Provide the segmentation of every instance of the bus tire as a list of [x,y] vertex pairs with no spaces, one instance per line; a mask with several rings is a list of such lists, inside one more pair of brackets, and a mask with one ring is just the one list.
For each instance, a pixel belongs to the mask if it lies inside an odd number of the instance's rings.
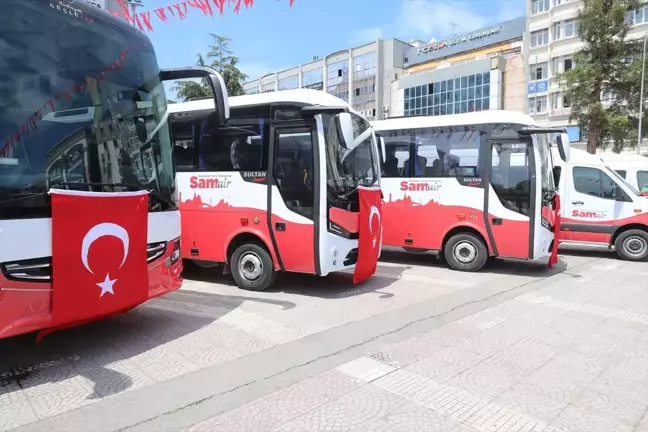
[[230,262],[230,267],[232,275],[237,285],[242,289],[253,291],[264,291],[271,287],[274,283],[277,276],[271,256],[263,246],[255,243],[244,243],[236,248],[232,255]]
[[443,250],[443,254],[447,263],[452,269],[460,271],[475,272],[481,269],[487,261],[489,256],[487,249],[483,241],[477,236],[471,233],[464,232],[453,235],[446,243]]
[[636,229],[630,229],[619,234],[614,243],[615,249],[618,255],[623,259],[629,261],[644,261],[648,259],[648,233],[642,230]]

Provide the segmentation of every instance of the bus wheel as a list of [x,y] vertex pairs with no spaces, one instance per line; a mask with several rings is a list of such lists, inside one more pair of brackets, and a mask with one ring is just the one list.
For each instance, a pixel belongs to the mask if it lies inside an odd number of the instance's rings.
[[474,272],[480,270],[488,260],[488,252],[482,240],[473,234],[469,233],[459,233],[451,237],[445,245],[443,252],[444,257],[451,268],[455,270]]
[[617,253],[622,259],[630,261],[643,261],[648,259],[648,233],[641,230],[631,229],[620,234],[615,241],[615,249]]
[[239,287],[246,290],[257,291],[263,291],[271,287],[275,281],[278,273],[274,270],[272,258],[263,246],[253,243],[247,243],[238,247],[231,256],[230,267],[234,280]]

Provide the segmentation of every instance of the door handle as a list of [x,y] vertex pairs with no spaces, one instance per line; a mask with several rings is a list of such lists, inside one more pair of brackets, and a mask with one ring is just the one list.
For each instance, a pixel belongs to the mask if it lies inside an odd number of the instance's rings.
[[577,205],[582,205],[585,203],[582,201],[572,201],[572,204]]

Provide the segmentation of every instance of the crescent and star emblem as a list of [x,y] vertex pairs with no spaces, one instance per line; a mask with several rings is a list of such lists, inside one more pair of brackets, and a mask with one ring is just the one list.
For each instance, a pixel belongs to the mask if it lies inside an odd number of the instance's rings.
[[379,225],[380,227],[381,223],[381,216],[379,211],[376,206],[371,206],[369,217],[369,226],[371,234],[374,235],[373,242],[373,247],[375,248],[376,246],[377,238],[375,233],[373,233],[372,224],[371,225],[374,215],[378,217]]
[[[129,250],[129,236],[127,231],[122,227],[113,223],[100,223],[91,228],[86,234],[82,240],[81,259],[84,266],[90,273],[95,274],[88,264],[88,255],[91,245],[97,240],[102,237],[111,236],[121,240],[123,247],[123,257],[118,269],[122,267],[126,260]],[[104,281],[96,284],[101,288],[100,298],[107,293],[114,295],[113,286],[118,279],[111,279],[108,273],[106,275]]]

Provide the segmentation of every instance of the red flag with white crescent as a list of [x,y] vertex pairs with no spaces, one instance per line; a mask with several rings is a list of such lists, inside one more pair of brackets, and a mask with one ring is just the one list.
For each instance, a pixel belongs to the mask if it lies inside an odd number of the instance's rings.
[[353,282],[355,284],[362,282],[368,279],[375,273],[382,244],[382,197],[381,190],[377,188],[358,187],[359,205],[358,233],[359,237],[358,246],[358,257],[354,271]]
[[66,325],[104,317],[127,310],[146,301],[148,297],[147,233],[148,223],[148,191],[108,193],[52,189],[51,193],[52,213],[52,251],[53,285],[52,327]]

